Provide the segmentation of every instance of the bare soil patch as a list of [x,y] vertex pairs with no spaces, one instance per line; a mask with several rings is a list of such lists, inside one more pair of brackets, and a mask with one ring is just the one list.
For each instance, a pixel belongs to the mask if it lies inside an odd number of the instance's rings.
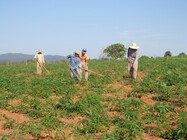
[[76,139],[74,135],[72,135],[73,130],[74,131],[76,124],[80,122],[80,121],[86,117],[82,116],[74,116],[72,117],[67,118],[63,118],[59,119],[66,125],[64,126],[68,125],[66,126],[71,125],[72,125],[72,127],[68,127],[63,129],[62,132],[65,138],[69,140],[73,140]]
[[123,85],[122,83],[118,82],[114,83],[116,84],[110,84],[106,86],[109,88],[119,89],[120,91],[116,93],[107,93],[103,95],[106,97],[112,97],[117,99],[121,99],[126,98],[127,92],[131,90],[132,90],[132,85]]
[[11,106],[15,106],[19,105],[19,104],[21,101],[21,99],[13,99],[9,101],[9,103]]
[[149,105],[153,106],[153,105],[157,102],[153,100],[154,95],[152,94],[145,94],[145,95],[141,97],[141,100]]
[[[159,138],[146,133],[141,134],[143,135],[144,139],[145,140],[165,140],[163,138]],[[140,140],[140,138],[138,138],[135,140]]]
[[3,125],[7,122],[6,121],[2,114],[0,112],[0,136],[8,134],[11,132],[10,129],[3,129]]
[[119,112],[115,111],[109,111],[108,113],[110,117],[113,117]]
[[61,122],[67,125],[70,124],[75,124],[79,122],[86,117],[82,116],[74,116],[72,117],[66,118],[62,118],[59,120],[63,121]]
[[138,78],[142,78],[142,79],[148,75],[148,73],[144,71],[138,71]]
[[29,118],[26,116],[22,114],[18,113],[12,113],[6,110],[0,110],[0,114],[3,114],[7,117],[16,121],[16,123],[22,123],[26,121],[29,121]]

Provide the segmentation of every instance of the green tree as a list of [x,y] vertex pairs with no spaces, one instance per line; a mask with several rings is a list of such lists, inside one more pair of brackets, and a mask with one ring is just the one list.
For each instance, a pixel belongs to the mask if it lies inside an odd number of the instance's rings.
[[113,44],[109,46],[103,50],[103,54],[106,54],[107,57],[114,59],[116,59],[120,58],[120,59],[124,57],[126,53],[127,50],[123,44],[122,44],[116,43],[118,44]]
[[177,56],[184,56],[187,55],[183,52],[182,52]]
[[166,51],[164,55],[164,57],[168,57],[172,56],[171,52],[170,51]]

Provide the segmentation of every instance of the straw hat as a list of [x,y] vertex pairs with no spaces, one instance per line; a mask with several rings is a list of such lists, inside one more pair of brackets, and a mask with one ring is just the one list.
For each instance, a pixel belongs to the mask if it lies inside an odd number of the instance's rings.
[[39,48],[38,53],[41,53],[42,51],[42,49],[40,49]]
[[130,45],[129,48],[134,49],[138,49],[139,47],[139,45],[138,47],[136,43],[132,43],[131,47]]
[[79,52],[77,51],[73,52],[76,54],[79,54]]

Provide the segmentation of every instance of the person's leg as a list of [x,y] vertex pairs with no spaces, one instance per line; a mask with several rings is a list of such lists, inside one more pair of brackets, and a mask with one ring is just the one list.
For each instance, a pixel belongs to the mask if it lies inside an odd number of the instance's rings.
[[[87,82],[88,78],[88,71],[85,71],[85,79]],[[88,69],[86,65],[85,66],[85,62],[81,65],[83,65],[84,69]]]
[[41,75],[43,71],[43,65],[42,63],[40,67],[41,69]]
[[80,75],[78,67],[77,69],[74,69],[75,72],[80,79]]
[[41,68],[38,62],[37,64],[37,74],[41,75]]
[[37,74],[39,74],[39,64],[37,62],[36,67]]
[[87,82],[88,78],[88,71],[85,71],[85,79]]
[[131,77],[131,63],[128,63],[128,76]]
[[137,78],[138,66],[138,60],[134,65],[133,72],[133,76],[135,80]]
[[79,71],[80,79],[82,79],[82,68],[81,70],[82,66],[82,62],[80,62],[79,68],[80,66]]
[[74,76],[72,70],[70,73],[70,77],[73,78]]
[[41,76],[42,72],[42,68],[43,67],[39,66],[39,73]]

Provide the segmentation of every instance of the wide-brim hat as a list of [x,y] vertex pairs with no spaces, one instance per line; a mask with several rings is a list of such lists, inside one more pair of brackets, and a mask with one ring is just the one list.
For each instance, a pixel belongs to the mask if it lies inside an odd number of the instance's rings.
[[42,51],[42,49],[40,49],[39,48],[38,53],[41,53]]
[[74,54],[79,54],[79,52],[77,51],[75,51]]
[[132,43],[131,47],[130,45],[129,48],[134,49],[138,49],[139,47],[136,43]]

